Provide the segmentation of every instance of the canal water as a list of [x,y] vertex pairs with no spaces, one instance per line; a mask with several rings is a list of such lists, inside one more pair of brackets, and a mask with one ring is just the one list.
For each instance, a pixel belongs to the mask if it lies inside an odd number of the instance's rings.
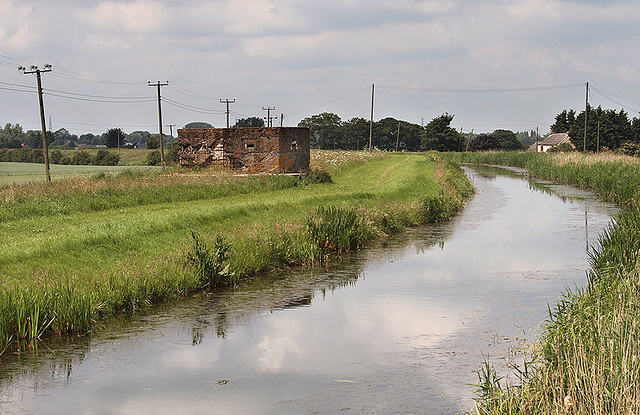
[[113,322],[93,336],[43,341],[36,351],[8,353],[0,357],[0,413],[31,414],[450,414],[473,410],[472,399],[477,368],[488,358],[503,374],[508,364],[521,364],[523,354],[537,336],[549,309],[565,290],[585,285],[589,251],[616,210],[584,191],[529,180],[523,172],[493,168],[466,170],[478,191],[459,217],[450,223],[419,228],[383,240],[360,253],[348,256],[328,269],[299,270],[285,275],[269,277],[232,291],[187,299],[120,322]]

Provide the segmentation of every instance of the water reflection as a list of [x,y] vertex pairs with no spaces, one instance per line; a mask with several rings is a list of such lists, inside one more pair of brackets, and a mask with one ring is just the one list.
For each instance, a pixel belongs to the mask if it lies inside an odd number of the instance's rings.
[[273,275],[231,291],[224,291],[168,305],[90,337],[40,347],[38,354],[22,353],[3,357],[0,376],[1,410],[10,412],[83,413],[232,413],[236,414],[449,413],[469,409],[473,372],[486,354],[504,359],[511,357],[535,335],[535,326],[545,318],[547,303],[555,300],[565,287],[584,283],[589,234],[596,234],[608,223],[611,208],[576,190],[530,181],[519,172],[469,171],[478,191],[461,216],[450,223],[423,227],[386,239],[356,255],[345,256],[332,270],[300,270],[284,276]]

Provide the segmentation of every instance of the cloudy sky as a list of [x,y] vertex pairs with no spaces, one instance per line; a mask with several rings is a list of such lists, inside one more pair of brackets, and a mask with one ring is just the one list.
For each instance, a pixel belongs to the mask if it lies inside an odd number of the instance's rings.
[[29,1],[0,0],[0,124],[19,123],[26,129],[40,128],[35,76],[18,73],[17,66],[53,64],[53,71],[42,75],[47,123],[50,116],[53,129],[66,128],[73,133],[100,133],[117,126],[125,131],[158,130],[156,91],[148,82],[170,82],[163,90],[163,125],[174,124],[179,128],[190,121],[206,121],[217,127],[225,127],[224,99],[233,99],[231,124],[239,117],[267,116],[262,107],[275,107],[275,115],[284,114],[284,126],[296,125],[303,118],[326,111],[338,114],[344,120],[370,117],[371,87],[375,83],[375,121],[389,116],[419,124],[447,112],[455,115],[453,127],[480,132],[503,128],[519,131],[537,128],[545,134],[558,111],[585,108],[585,82],[591,83],[590,104],[625,110],[632,116],[640,115],[640,0],[313,0],[167,0],[103,1],[83,0]]

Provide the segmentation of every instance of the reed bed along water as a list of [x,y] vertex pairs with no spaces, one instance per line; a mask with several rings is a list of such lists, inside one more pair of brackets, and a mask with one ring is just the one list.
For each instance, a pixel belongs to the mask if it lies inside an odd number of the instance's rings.
[[372,238],[437,219],[441,220],[455,214],[473,189],[460,169],[432,155],[339,152],[313,152],[312,163],[327,168],[304,177],[278,176],[238,176],[222,171],[204,171],[185,173],[127,172],[116,175],[100,175],[89,179],[77,178],[46,184],[0,187],[0,351],[13,342],[31,344],[42,335],[89,332],[104,316],[119,312],[127,312],[199,291],[234,285],[242,278],[252,277],[264,271],[322,262],[343,250],[360,248]]
[[599,247],[590,253],[590,270],[586,287],[566,292],[551,310],[542,336],[529,352],[527,361],[513,367],[518,383],[504,383],[486,361],[478,372],[479,378],[476,406],[478,414],[615,414],[626,415],[640,413],[640,276],[638,260],[640,252],[640,163],[634,158],[610,154],[591,155],[585,154],[488,153],[484,154],[460,154],[452,157],[461,162],[510,165],[528,169],[532,175],[590,189],[626,208],[599,238]]

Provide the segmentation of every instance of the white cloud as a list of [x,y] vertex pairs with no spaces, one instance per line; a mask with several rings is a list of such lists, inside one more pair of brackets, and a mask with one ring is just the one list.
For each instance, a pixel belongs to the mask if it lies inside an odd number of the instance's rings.
[[29,24],[32,11],[31,6],[25,5],[19,2],[15,2],[12,0],[2,0],[0,3],[0,44],[5,50],[20,50],[24,48],[28,48],[31,42],[32,36],[31,28]]
[[[638,0],[610,2],[543,0],[422,1],[414,0],[331,0],[320,2],[297,0],[255,0],[179,1],[175,0],[91,1],[65,0],[41,3],[37,8],[10,0],[0,0],[0,40],[4,54],[21,61],[48,62],[58,67],[104,79],[123,81],[165,79],[215,99],[230,96],[253,105],[254,110],[243,110],[241,116],[261,116],[260,105],[275,105],[287,112],[312,107],[317,111],[337,112],[343,119],[368,115],[367,98],[349,100],[318,109],[314,105],[374,83],[429,88],[527,87],[591,81],[603,90],[626,91],[635,89],[640,61],[637,50],[640,9]],[[481,96],[380,94],[375,117],[393,116],[416,123],[448,111],[467,126],[489,124],[486,129],[510,128],[509,124],[529,124],[521,129],[552,123],[556,113],[568,107],[581,107],[581,91],[562,99],[543,95]],[[115,122],[151,130],[157,125],[151,110],[112,105],[107,112],[88,104],[79,109],[78,102],[58,99],[46,107],[55,120],[101,124],[93,132],[101,132]],[[11,105],[0,104],[1,122],[18,122],[31,129],[39,125],[37,112],[28,111],[33,101],[29,95],[12,93]],[[51,76],[47,79],[58,89],[108,96],[109,87]],[[208,116],[175,108],[165,111],[172,123],[181,124]],[[172,98],[196,107],[212,104],[180,96]],[[1,79],[16,77],[14,65],[0,68]],[[210,116],[207,120],[218,126],[224,117]],[[140,95],[140,89],[129,89],[131,95]],[[301,112],[300,118],[314,114]],[[294,124],[298,119],[284,117]]]

